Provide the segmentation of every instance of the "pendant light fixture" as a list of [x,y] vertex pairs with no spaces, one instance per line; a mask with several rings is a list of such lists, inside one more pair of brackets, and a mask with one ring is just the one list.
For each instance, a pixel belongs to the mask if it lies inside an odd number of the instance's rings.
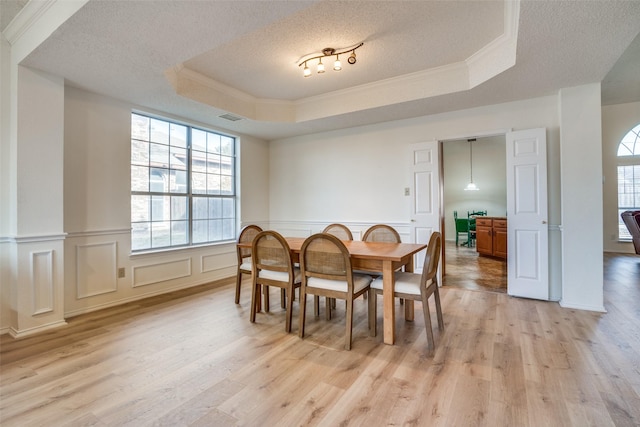
[[478,191],[479,189],[475,184],[473,180],[472,157],[472,143],[476,141],[476,139],[470,139],[468,140],[469,144],[470,172],[470,181],[464,189],[464,191]]

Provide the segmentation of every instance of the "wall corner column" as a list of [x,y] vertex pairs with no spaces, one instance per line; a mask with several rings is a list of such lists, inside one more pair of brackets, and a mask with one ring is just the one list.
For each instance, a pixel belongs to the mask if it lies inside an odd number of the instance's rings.
[[562,89],[559,94],[561,161],[562,238],[562,297],[560,304],[564,307],[604,312],[603,275],[603,191],[601,101],[601,83],[594,83],[576,87]]

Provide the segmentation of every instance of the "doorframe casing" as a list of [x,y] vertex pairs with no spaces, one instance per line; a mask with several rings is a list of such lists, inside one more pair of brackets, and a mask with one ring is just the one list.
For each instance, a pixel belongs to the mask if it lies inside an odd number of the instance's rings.
[[[509,128],[503,129],[472,132],[455,136],[451,136],[444,138],[435,138],[439,145],[439,189],[440,207],[439,205],[440,215],[440,228],[442,231],[442,236],[443,242],[446,241],[445,219],[444,196],[444,149],[443,144],[447,142],[464,140],[476,138],[476,139],[497,136],[503,136],[505,139],[505,149],[506,147],[506,134],[513,131],[513,128]],[[446,256],[445,245],[443,244],[441,249],[442,273],[443,283],[446,273]]]

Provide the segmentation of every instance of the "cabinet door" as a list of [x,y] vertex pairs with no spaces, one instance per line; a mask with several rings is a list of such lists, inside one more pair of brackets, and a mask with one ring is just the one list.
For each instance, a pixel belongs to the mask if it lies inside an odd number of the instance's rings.
[[506,228],[494,228],[493,233],[493,244],[494,256],[506,259],[507,257],[507,244],[508,234]]
[[478,224],[476,227],[476,248],[478,253],[488,255],[493,255],[492,231],[491,227],[480,225]]

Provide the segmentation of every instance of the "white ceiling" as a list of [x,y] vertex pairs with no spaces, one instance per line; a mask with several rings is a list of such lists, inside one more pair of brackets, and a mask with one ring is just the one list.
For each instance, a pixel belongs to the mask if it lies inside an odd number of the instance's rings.
[[[412,91],[380,104],[361,102],[347,112],[319,114],[317,118],[279,122],[248,119],[233,122],[217,117],[227,112],[250,118],[233,100],[266,100],[282,108],[330,96],[337,102],[347,103],[356,88],[365,88],[372,98],[385,95],[377,89],[389,83],[401,93],[407,76],[417,76],[426,82],[425,72],[463,62],[510,30],[506,9],[503,1],[193,1],[141,1],[91,0],[25,59],[23,64],[64,77],[68,84],[127,101],[151,109],[206,123],[220,128],[271,139],[420,116],[552,94],[560,88],[603,81],[603,105],[640,100],[640,1],[560,1],[522,0],[516,17],[517,41],[514,65],[472,88],[463,87],[440,94]],[[356,65],[348,65],[343,57],[343,70],[304,78],[296,60],[326,47],[342,48],[361,42]],[[170,70],[185,70],[232,97],[208,96],[201,102],[177,94],[167,77]],[[1,0],[2,29],[25,1]]]

